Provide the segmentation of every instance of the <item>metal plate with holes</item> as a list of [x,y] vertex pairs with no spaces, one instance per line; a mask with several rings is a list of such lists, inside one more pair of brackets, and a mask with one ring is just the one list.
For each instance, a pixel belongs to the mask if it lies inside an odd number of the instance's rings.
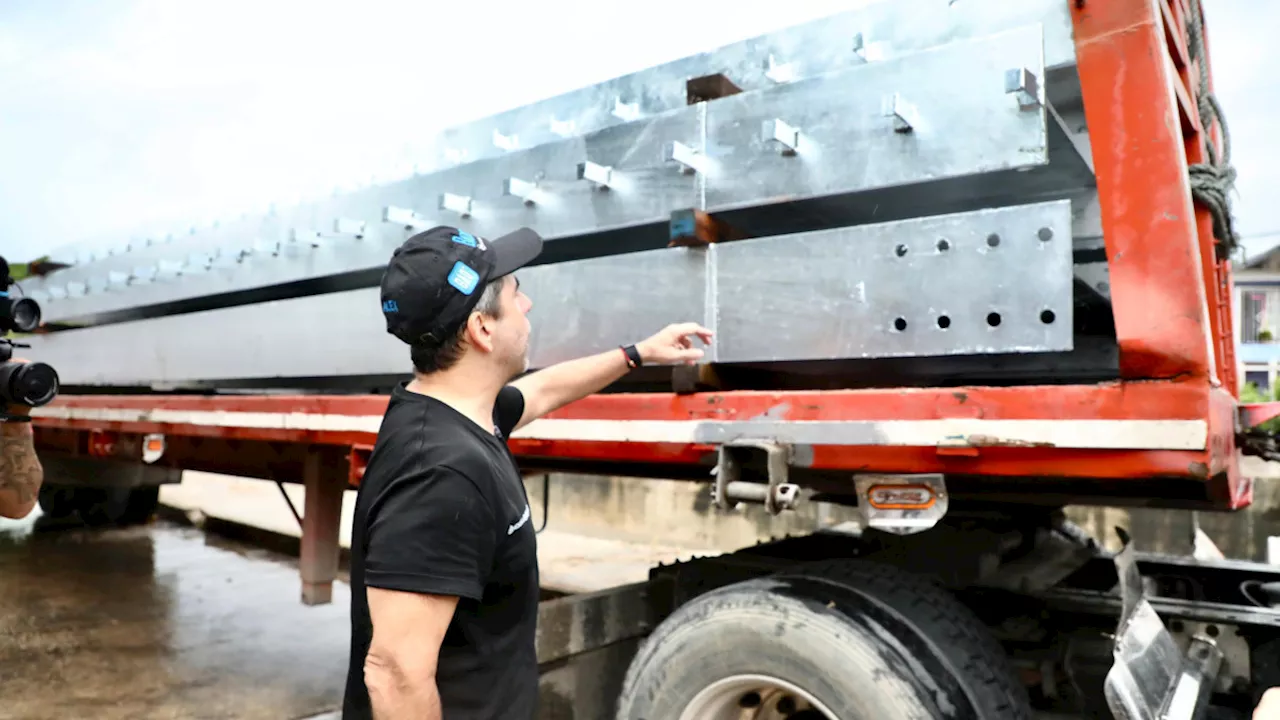
[[725,244],[714,248],[716,360],[727,362],[1054,351],[1072,349],[1072,267],[1069,202],[1061,201]]
[[[676,248],[528,268],[519,277],[533,301],[530,357],[534,367],[618,347],[673,322],[696,320],[717,330],[708,360],[723,362],[970,354],[1064,350],[1072,347],[1070,209],[1067,200],[819,232],[738,241],[704,248]],[[171,384],[223,379],[333,377],[402,374],[410,370],[407,349],[385,331],[377,287],[35,336],[30,354],[57,367],[65,384]]]
[[[24,290],[43,302],[46,321],[97,322],[107,313],[360,271],[376,272],[410,233],[443,222],[490,238],[524,225],[535,229],[550,241],[545,261],[601,256],[666,244],[665,226],[673,210],[773,207],[817,198],[828,204],[799,218],[809,228],[898,218],[930,212],[930,203],[942,203],[947,211],[989,205],[991,197],[1073,187],[1083,182],[1073,162],[1054,163],[1050,169],[1050,125],[1042,102],[1024,110],[1005,84],[1006,72],[1023,68],[1043,78],[1043,27],[1037,24],[787,83],[771,84],[746,92],[613,125],[392,182],[221,225],[165,242],[146,244],[21,284]],[[752,220],[744,230],[757,234],[791,231],[792,225],[772,218]],[[960,183],[946,191],[913,192],[910,185],[948,180]],[[800,131],[794,156],[778,152],[790,128]],[[632,228],[631,236],[601,235],[570,247],[563,240]],[[893,199],[878,195],[853,202],[851,196],[868,191],[893,192]],[[895,132],[897,117],[910,120],[911,132]]]

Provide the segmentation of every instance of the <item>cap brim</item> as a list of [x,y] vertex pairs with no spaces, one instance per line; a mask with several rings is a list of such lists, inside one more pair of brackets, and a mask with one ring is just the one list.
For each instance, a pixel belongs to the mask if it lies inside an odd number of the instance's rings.
[[495,261],[492,276],[499,277],[509,274],[533,261],[541,252],[543,245],[543,238],[530,228],[525,227],[489,241]]

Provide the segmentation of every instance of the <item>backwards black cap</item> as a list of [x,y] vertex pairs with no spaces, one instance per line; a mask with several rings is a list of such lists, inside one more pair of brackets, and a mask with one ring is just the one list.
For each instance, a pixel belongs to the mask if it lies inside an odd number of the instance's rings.
[[382,308],[388,331],[409,345],[437,346],[456,333],[474,309],[486,284],[519,269],[537,257],[542,249],[542,238],[530,228],[522,228],[492,240],[485,239],[450,226],[438,226],[411,237],[395,250],[382,278],[381,293]]

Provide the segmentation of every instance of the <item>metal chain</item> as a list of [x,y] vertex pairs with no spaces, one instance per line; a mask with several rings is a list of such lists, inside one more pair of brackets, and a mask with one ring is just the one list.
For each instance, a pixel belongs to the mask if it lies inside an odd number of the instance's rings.
[[[1234,229],[1229,194],[1234,186],[1236,171],[1230,164],[1230,136],[1220,104],[1209,88],[1208,65],[1204,60],[1207,54],[1204,39],[1200,0],[1190,0],[1191,12],[1186,26],[1190,41],[1188,52],[1191,63],[1201,58],[1198,69],[1197,106],[1209,162],[1189,165],[1190,185],[1193,199],[1198,200],[1209,210],[1213,218],[1213,230],[1222,256],[1229,256],[1239,248],[1239,238]],[[1222,135],[1222,157],[1218,159],[1218,152],[1208,135],[1214,119],[1220,124]]]

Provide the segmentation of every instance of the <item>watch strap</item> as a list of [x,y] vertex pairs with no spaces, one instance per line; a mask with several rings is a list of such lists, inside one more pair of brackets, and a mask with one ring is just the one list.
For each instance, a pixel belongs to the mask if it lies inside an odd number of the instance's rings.
[[621,348],[627,361],[629,367],[634,368],[641,367],[643,364],[640,354],[634,345],[629,345]]

